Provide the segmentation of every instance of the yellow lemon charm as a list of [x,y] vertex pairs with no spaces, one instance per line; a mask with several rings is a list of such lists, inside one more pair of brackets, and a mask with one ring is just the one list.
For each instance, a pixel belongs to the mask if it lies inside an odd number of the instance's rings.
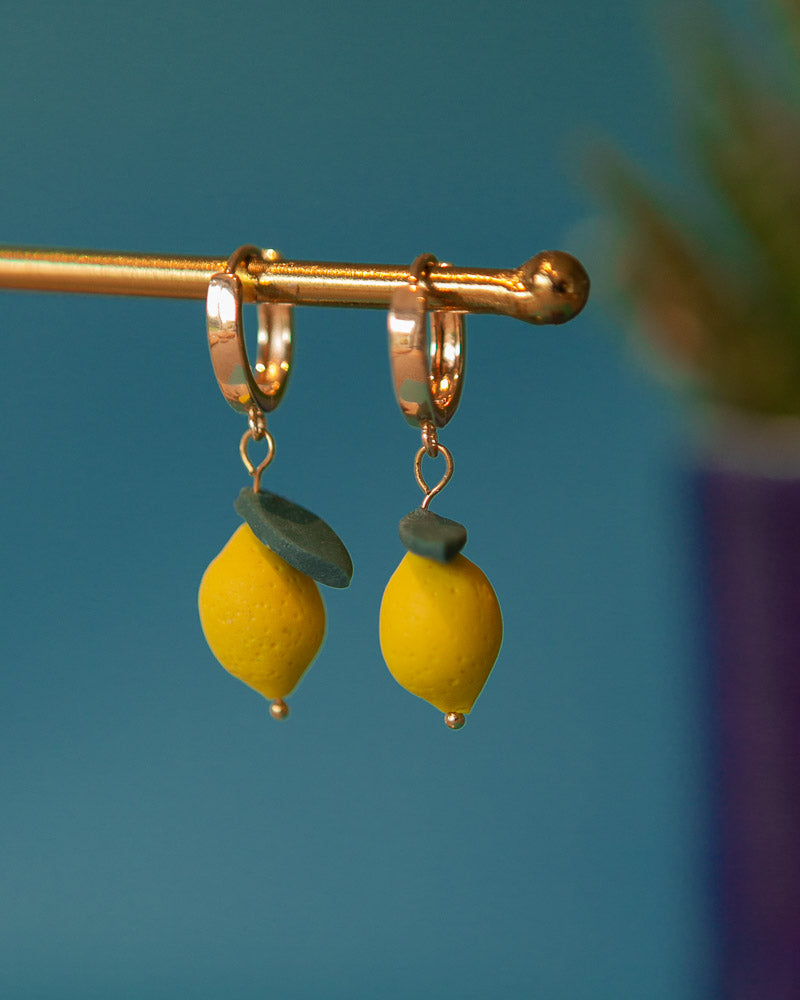
[[385,589],[380,612],[380,645],[388,668],[400,685],[445,713],[445,721],[450,728],[460,728],[488,678],[501,647],[503,627],[499,602],[488,579],[476,565],[459,553],[445,563],[409,552],[402,560]]
[[313,579],[291,565],[260,541],[246,523],[241,525],[205,572],[199,589],[199,610],[202,627],[210,649],[225,669],[273,702],[269,710],[275,718],[284,718],[289,712],[283,700],[295,687],[321,647],[325,632],[325,608],[316,583]]
[[[321,647],[325,632],[325,610],[316,582],[335,587],[348,587],[353,569],[350,555],[338,535],[319,517],[297,504],[261,488],[262,475],[275,456],[275,443],[265,418],[281,402],[292,366],[293,314],[290,305],[274,302],[258,304],[258,357],[251,369],[243,327],[243,286],[236,269],[254,257],[270,262],[281,259],[277,252],[246,244],[232,253],[224,270],[211,275],[206,296],[207,335],[213,370],[223,396],[235,410],[247,414],[248,428],[239,441],[239,455],[253,483],[241,492],[233,505],[244,521],[205,572],[199,589],[199,609],[202,627],[211,651],[228,671],[272,701],[270,711],[274,718],[285,718],[289,711],[283,699],[293,690]],[[266,443],[267,454],[258,465],[247,454],[250,441]]]
[[[502,641],[502,618],[497,597],[483,572],[460,553],[468,538],[465,526],[428,510],[430,502],[448,484],[454,468],[452,453],[438,440],[438,429],[444,427],[456,412],[463,385],[466,350],[464,314],[445,310],[429,312],[430,267],[448,267],[431,254],[422,253],[412,262],[406,282],[393,291],[388,318],[389,351],[395,394],[404,418],[421,432],[421,446],[413,459],[416,482],[425,495],[420,507],[404,517],[399,524],[400,539],[408,551],[385,588],[380,615],[380,639],[383,656],[392,675],[403,687],[445,712],[445,723],[454,730],[462,727],[496,660]],[[436,485],[429,486],[421,470],[424,457],[445,460],[445,471]]]

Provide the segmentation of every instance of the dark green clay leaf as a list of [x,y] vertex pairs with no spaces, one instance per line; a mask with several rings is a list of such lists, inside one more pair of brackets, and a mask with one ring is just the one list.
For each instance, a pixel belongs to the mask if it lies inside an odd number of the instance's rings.
[[443,563],[450,562],[461,550],[467,542],[467,529],[458,522],[442,517],[429,510],[420,507],[405,516],[399,523],[399,533],[401,541],[409,551],[417,555]]
[[295,568],[323,584],[337,588],[347,587],[351,581],[353,570],[351,558],[343,542],[329,526],[312,512],[277,495],[264,491],[256,493],[251,487],[244,487],[234,503],[235,510],[247,523],[258,539]]

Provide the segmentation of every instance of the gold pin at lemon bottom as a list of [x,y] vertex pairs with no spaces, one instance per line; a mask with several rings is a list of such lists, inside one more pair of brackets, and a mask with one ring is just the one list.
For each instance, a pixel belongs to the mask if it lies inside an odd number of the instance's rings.
[[290,711],[289,707],[282,698],[275,698],[270,704],[269,710],[271,715],[274,719],[281,720],[286,719],[288,716]]
[[466,719],[464,714],[459,712],[449,712],[445,714],[444,719],[445,723],[450,729],[457,730],[461,728],[465,725]]

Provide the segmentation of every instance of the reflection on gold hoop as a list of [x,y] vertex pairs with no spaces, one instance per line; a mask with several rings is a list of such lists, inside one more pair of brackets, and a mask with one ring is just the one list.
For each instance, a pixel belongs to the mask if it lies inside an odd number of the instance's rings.
[[408,422],[415,426],[430,423],[442,428],[455,413],[462,389],[466,355],[465,314],[452,311],[438,310],[431,312],[429,319],[430,334],[426,331],[427,295],[425,276],[429,267],[439,262],[433,254],[421,254],[411,265],[408,283],[393,292],[388,318],[389,350],[395,393],[402,412]]
[[235,272],[238,265],[255,256],[267,261],[281,260],[279,253],[249,245],[237,249],[231,256],[224,271],[213,275],[209,282],[206,303],[208,341],[214,373],[224,397],[234,409],[252,415],[254,409],[266,414],[275,409],[285,392],[292,361],[292,311],[289,305],[281,303],[261,303],[257,304],[258,322],[256,365],[251,369],[245,342],[242,314],[242,284]]

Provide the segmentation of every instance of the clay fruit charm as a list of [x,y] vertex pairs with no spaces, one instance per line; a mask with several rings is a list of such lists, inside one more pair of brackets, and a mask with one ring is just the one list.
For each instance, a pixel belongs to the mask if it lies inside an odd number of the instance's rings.
[[326,616],[323,602],[316,581],[339,588],[348,586],[352,576],[352,561],[342,541],[326,523],[306,509],[275,494],[245,488],[233,505],[245,521],[206,570],[199,589],[199,610],[202,627],[210,649],[225,669],[272,701],[270,711],[274,718],[286,718],[289,710],[283,699],[293,690],[320,649],[325,634]]
[[400,685],[444,712],[447,725],[454,729],[460,728],[487,680],[500,649],[503,629],[500,606],[490,582],[478,567],[459,552],[444,561],[422,556],[409,551],[391,578],[384,592],[380,614],[380,645],[388,668]]
[[205,572],[199,589],[199,608],[202,627],[209,647],[225,669],[273,702],[269,709],[274,717],[283,718],[289,711],[283,700],[293,690],[319,650],[324,639],[326,619],[323,601],[315,580],[291,566],[256,538],[248,524],[242,524]]

